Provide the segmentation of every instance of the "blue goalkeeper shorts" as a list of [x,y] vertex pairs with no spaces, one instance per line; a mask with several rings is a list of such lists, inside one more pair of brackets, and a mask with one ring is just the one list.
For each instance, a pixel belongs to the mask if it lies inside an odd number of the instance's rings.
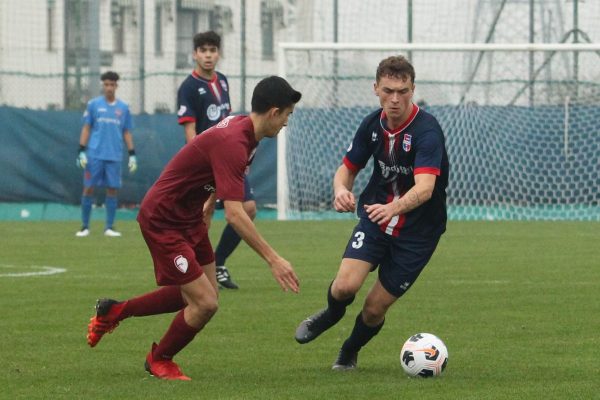
[[120,188],[122,185],[121,173],[122,165],[121,161],[109,161],[92,158],[88,158],[88,162],[85,169],[84,174],[83,184],[85,188],[94,187],[104,187],[116,189]]

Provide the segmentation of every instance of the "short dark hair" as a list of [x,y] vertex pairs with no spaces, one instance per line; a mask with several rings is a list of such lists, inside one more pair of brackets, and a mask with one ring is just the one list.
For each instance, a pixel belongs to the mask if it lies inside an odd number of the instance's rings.
[[270,76],[261,80],[254,89],[251,102],[252,111],[261,114],[265,113],[274,107],[284,109],[300,101],[302,94],[291,87],[291,85],[284,79],[278,76]]
[[216,32],[212,31],[205,31],[207,32],[198,33],[193,37],[194,50],[205,45],[215,46],[220,50],[221,38]]
[[118,81],[120,77],[119,76],[116,72],[112,71],[107,71],[101,75],[101,81],[109,80],[110,81]]
[[415,80],[415,70],[411,63],[403,56],[391,56],[381,61],[377,69],[376,76],[376,82],[379,82],[380,78],[385,77],[389,77],[405,79],[410,79],[413,84]]

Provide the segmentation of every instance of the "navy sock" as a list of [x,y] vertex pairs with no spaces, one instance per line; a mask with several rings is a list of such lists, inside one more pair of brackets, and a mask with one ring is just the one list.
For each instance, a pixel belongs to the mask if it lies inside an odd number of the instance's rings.
[[241,238],[233,228],[231,225],[227,224],[223,231],[219,242],[215,251],[215,262],[217,266],[221,266],[225,265],[226,260],[233,252],[240,242]]
[[356,319],[354,327],[351,334],[348,338],[343,344],[342,349],[349,352],[357,352],[365,345],[376,335],[378,334],[384,324],[385,320],[378,325],[374,327],[367,326],[364,322],[362,316],[362,310],[358,315]]
[[351,304],[355,298],[354,294],[351,298],[344,300],[338,300],[334,298],[331,292],[333,282],[329,285],[327,296],[328,308],[328,312],[332,320],[336,323],[345,315],[346,310],[347,306]]

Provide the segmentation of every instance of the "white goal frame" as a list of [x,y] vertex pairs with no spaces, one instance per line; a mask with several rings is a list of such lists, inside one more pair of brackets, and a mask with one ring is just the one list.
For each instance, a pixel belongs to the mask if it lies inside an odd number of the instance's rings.
[[[329,50],[333,52],[342,50],[347,51],[351,50],[362,51],[386,51],[395,52],[404,51],[459,52],[497,51],[516,52],[536,51],[555,52],[600,52],[600,43],[516,43],[512,44],[504,43],[358,43],[324,42],[280,42],[278,49],[278,72],[280,76],[286,78],[286,52],[292,50]],[[286,151],[287,141],[284,128],[277,138],[277,220],[289,220],[289,188]]]

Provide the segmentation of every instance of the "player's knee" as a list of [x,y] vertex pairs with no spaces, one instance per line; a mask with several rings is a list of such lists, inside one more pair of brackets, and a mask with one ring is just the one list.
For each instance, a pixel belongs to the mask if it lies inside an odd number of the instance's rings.
[[384,319],[387,309],[380,304],[370,303],[368,302],[364,304],[362,311],[363,320],[366,324],[370,326],[374,326],[380,323]]
[[205,296],[196,300],[189,304],[190,308],[190,312],[194,313],[194,316],[202,319],[210,319],[218,310],[219,306],[218,299],[215,294],[215,296]]
[[336,299],[340,300],[344,300],[353,297],[356,293],[360,287],[350,280],[345,279],[341,279],[337,278],[332,286],[332,294]]
[[257,213],[257,209],[255,201],[248,201],[243,204],[244,209],[246,213],[252,220],[255,218]]

